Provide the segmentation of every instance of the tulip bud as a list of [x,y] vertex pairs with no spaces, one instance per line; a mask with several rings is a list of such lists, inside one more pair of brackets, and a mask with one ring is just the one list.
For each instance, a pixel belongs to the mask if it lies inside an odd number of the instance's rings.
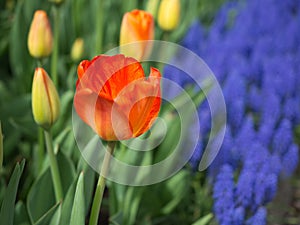
[[47,130],[53,125],[58,118],[60,109],[60,102],[58,94],[56,89],[52,81],[49,77],[46,71],[42,68],[36,68],[33,80],[32,89],[32,105],[33,115],[36,122],[38,124],[42,127]]
[[[140,42],[143,41],[152,40],[154,37],[154,21],[153,16],[149,13],[145,11],[139,10],[133,10],[133,11],[126,13],[123,17],[120,34],[120,49],[121,53],[127,56],[133,57],[139,61],[141,61],[147,58],[151,52],[152,48],[152,44],[149,42]],[[121,46],[130,43],[136,43],[128,46]]]
[[158,16],[158,24],[161,28],[162,29],[166,31],[170,31],[173,30],[178,26],[180,17],[180,0],[162,0],[159,7]]
[[84,49],[84,42],[82,38],[77,38],[74,42],[72,46],[71,53],[71,59],[74,61],[79,61],[82,57]]
[[50,55],[52,50],[52,32],[49,20],[48,19],[46,12],[42,10],[37,10],[34,15],[30,28],[27,43],[29,51],[31,55],[32,56],[36,58],[41,58],[46,57]]
[[0,170],[1,170],[3,163],[3,138],[1,126],[1,120],[0,123]]
[[146,7],[146,11],[153,15],[154,18],[156,18],[157,11],[159,0],[149,0]]

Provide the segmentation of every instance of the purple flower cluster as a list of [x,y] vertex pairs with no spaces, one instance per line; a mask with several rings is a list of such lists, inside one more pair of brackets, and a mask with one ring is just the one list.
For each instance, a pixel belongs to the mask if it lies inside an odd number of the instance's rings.
[[[182,44],[203,58],[215,74],[222,87],[227,109],[227,125],[225,138],[219,154],[210,169],[211,174],[215,177],[213,192],[215,214],[221,225],[237,225],[242,224],[253,225],[266,224],[267,213],[265,206],[275,196],[279,177],[290,176],[298,165],[299,151],[298,147],[294,142],[293,129],[300,124],[300,25],[300,1],[296,0],[277,1],[273,0],[251,0],[240,3],[232,3],[225,4],[217,15],[211,27],[207,31],[197,21],[191,26]],[[210,116],[208,104],[204,103],[199,110],[202,137],[206,137],[210,127]],[[165,77],[175,80],[183,87],[190,82],[186,75],[172,67],[167,66],[165,70]],[[202,141],[191,160],[192,166],[197,167],[205,140]],[[177,59],[189,64],[188,59]]]

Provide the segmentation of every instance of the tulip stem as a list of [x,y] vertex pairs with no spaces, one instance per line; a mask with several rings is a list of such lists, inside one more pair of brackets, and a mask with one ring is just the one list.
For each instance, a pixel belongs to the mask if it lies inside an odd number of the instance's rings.
[[47,151],[50,162],[50,166],[52,178],[54,186],[55,195],[57,203],[63,199],[63,194],[61,180],[58,165],[55,153],[54,154],[52,139],[50,132],[45,130],[44,132],[45,136]]
[[57,87],[58,83],[57,70],[58,54],[59,50],[59,25],[60,19],[59,6],[54,5],[53,9],[54,19],[54,39],[52,56],[51,61],[51,75],[53,79],[53,81],[56,87]]
[[103,23],[104,5],[104,0],[98,0],[98,7],[96,8],[97,12],[96,10],[97,17],[96,20],[96,33],[95,38],[96,36],[95,43],[95,49],[96,53],[95,55],[101,54],[102,53],[103,31]]
[[98,219],[100,211],[101,204],[105,187],[106,177],[108,172],[110,160],[114,150],[115,144],[115,142],[108,142],[107,147],[104,158],[97,185],[92,206],[90,218],[89,225],[97,225],[98,223]]
[[44,157],[44,141],[43,128],[39,127],[38,128],[38,171],[41,171],[42,166]]

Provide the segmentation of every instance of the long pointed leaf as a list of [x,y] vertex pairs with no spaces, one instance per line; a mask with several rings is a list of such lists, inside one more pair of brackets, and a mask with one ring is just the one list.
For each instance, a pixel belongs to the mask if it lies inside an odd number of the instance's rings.
[[85,205],[84,190],[84,178],[83,173],[81,173],[78,179],[73,205],[72,210],[70,224],[75,225],[84,225],[85,223],[85,208],[84,203]]
[[3,202],[2,203],[0,214],[0,225],[13,225],[14,215],[14,210],[16,197],[20,178],[24,168],[25,162],[25,160],[21,160],[23,161],[19,164],[18,162],[17,164],[10,179]]

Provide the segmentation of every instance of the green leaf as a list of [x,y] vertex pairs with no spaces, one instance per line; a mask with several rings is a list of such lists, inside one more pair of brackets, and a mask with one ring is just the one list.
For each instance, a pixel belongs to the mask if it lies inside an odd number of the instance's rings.
[[89,210],[90,206],[94,192],[95,178],[95,171],[87,164],[83,158],[84,157],[81,157],[78,164],[77,169],[77,171],[83,171],[85,175],[84,178],[84,182],[85,200],[85,208]]
[[60,223],[60,225],[64,225],[69,223],[70,220],[72,207],[74,199],[76,184],[76,182],[78,181],[74,180],[72,185],[70,187],[68,191],[62,204],[62,213]]
[[36,225],[49,225],[52,219],[55,215],[58,209],[59,211],[60,209],[61,203],[58,203],[55,205],[46,212],[38,221],[33,224]]
[[[27,207],[29,216],[32,223],[36,222],[39,218],[47,212],[55,203],[55,199],[52,178],[50,169],[48,164],[47,164],[47,168],[37,180],[35,181],[30,190],[27,199]],[[73,162],[67,157],[63,153],[59,152],[57,156],[58,165],[60,173],[62,180],[62,184],[64,195],[68,192],[68,190],[73,182],[76,178],[76,174]],[[47,160],[45,163],[50,163]]]
[[122,223],[123,217],[122,212],[119,212],[110,217],[110,219],[109,219],[111,224],[116,225],[121,225]]
[[170,179],[166,181],[166,186],[167,192],[171,195],[170,200],[162,209],[162,213],[167,214],[171,213],[174,208],[178,205],[179,205],[182,200],[188,191],[189,190],[190,180],[190,173],[186,170],[182,170],[179,172]]
[[76,172],[75,167],[72,160],[64,154],[61,152],[60,151],[57,155],[57,157],[58,165],[62,181],[62,186],[64,194],[64,196],[67,192],[70,186],[76,178]]
[[75,225],[84,225],[85,223],[85,209],[84,186],[84,178],[83,173],[81,173],[78,179],[73,205],[72,210],[70,222],[70,224]]
[[201,218],[192,224],[193,225],[205,225],[209,224],[209,223],[212,219],[213,218],[213,214],[211,213]]
[[144,187],[128,187],[124,201],[123,212],[123,214],[124,224],[131,225],[133,225],[136,220],[137,215],[142,196],[144,189]]
[[50,168],[48,168],[33,184],[28,194],[27,199],[27,208],[30,219],[32,224],[36,223],[44,214],[48,212],[55,203],[55,198]]
[[27,212],[26,207],[22,201],[21,201],[17,202],[17,203],[15,207],[14,220],[14,224],[17,225],[25,225],[25,224],[29,225],[30,223],[30,222]]
[[9,41],[10,39],[10,45],[9,43],[11,69],[16,76],[17,81],[23,81],[21,82],[16,82],[22,91],[22,92],[27,91],[31,88],[30,87],[32,76],[29,75],[33,73],[33,60],[30,56],[28,52],[27,43],[27,35],[29,28],[30,24],[30,20],[26,16],[24,12],[24,5],[28,2],[32,1],[18,1],[15,12],[14,21],[11,31]]
[[60,205],[53,216],[51,220],[50,225],[59,225],[61,219],[62,211],[62,206],[60,203]]
[[17,192],[20,178],[24,168],[25,162],[25,160],[21,160],[23,161],[19,164],[18,162],[17,164],[10,179],[8,186],[6,190],[6,193],[3,200],[0,213],[0,225],[13,225],[14,217],[14,209]]

